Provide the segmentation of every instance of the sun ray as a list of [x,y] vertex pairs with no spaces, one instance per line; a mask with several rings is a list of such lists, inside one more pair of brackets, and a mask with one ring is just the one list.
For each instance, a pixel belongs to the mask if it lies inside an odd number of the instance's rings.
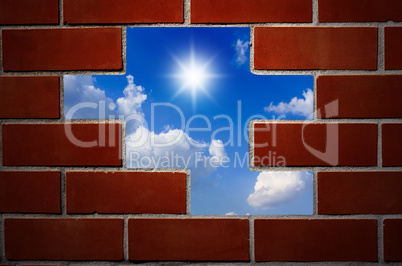
[[221,76],[215,73],[211,73],[212,65],[215,57],[211,57],[206,60],[200,60],[197,56],[192,45],[190,51],[188,58],[184,59],[180,59],[173,54],[171,54],[174,60],[178,67],[178,71],[170,76],[179,80],[182,84],[173,96],[172,99],[189,90],[191,94],[192,103],[194,107],[196,106],[197,94],[201,92],[213,101],[213,98],[210,93],[209,90],[211,80]]

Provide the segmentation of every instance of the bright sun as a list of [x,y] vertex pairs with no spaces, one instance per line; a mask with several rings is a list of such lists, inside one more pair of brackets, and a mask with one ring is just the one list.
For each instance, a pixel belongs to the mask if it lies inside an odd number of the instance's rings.
[[212,98],[208,91],[209,80],[216,77],[219,76],[210,72],[211,68],[211,63],[213,60],[213,58],[209,59],[210,60],[200,62],[200,59],[196,58],[193,48],[191,51],[189,58],[185,60],[181,60],[174,56],[173,56],[179,68],[177,73],[173,75],[175,78],[179,79],[182,85],[179,89],[174,96],[175,97],[182,93],[186,91],[190,91],[192,96],[193,105],[195,105],[197,94],[200,91],[212,99]]
[[197,88],[202,88],[207,77],[206,73],[205,73],[203,68],[201,68],[195,64],[193,64],[188,67],[189,68],[183,69],[182,76],[182,78],[185,84],[184,86],[189,87],[193,90],[197,90]]

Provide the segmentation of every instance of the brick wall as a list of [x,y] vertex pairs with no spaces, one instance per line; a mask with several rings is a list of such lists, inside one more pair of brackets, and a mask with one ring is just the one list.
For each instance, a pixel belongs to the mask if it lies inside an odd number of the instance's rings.
[[[0,5],[1,45],[0,88],[1,159],[0,185],[0,265],[51,265],[104,264],[125,264],[137,261],[210,261],[264,262],[286,261],[313,262],[332,261],[384,262],[402,261],[402,0],[391,0],[1,0]],[[260,145],[270,139],[269,133],[257,129],[271,126],[270,121],[253,121],[250,125],[250,167],[254,170],[308,170],[314,172],[314,214],[310,216],[190,216],[189,172],[150,172],[126,170],[123,144],[125,127],[123,121],[65,121],[63,113],[63,74],[121,74],[125,72],[126,26],[147,26],[246,26],[251,28],[251,71],[256,74],[271,75],[286,74],[311,75],[315,77],[315,113],[313,120],[307,124],[304,136],[310,144],[325,147],[326,134],[336,128],[339,153],[336,163],[317,159],[300,144],[301,123],[281,122],[277,124],[278,143],[275,149],[286,153],[288,165],[278,169],[256,159],[269,151]],[[79,147],[71,143],[65,134],[66,130],[83,140],[93,141],[95,146]],[[336,100],[338,105],[336,112],[326,106]],[[106,138],[100,139],[98,132],[104,130]]]

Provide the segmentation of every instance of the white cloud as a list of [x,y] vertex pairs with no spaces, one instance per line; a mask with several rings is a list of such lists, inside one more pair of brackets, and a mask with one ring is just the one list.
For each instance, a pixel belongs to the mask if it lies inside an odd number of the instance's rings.
[[217,140],[213,139],[210,144],[208,149],[209,155],[206,155],[206,152],[202,151],[202,153],[197,153],[197,162],[195,166],[192,170],[193,176],[200,177],[205,177],[209,176],[218,168],[225,165],[229,159],[227,156],[222,140]]
[[[64,109],[67,119],[99,119],[99,110],[90,106],[84,107],[83,103],[99,104],[99,102],[106,102],[106,107],[114,101],[112,99],[106,96],[105,91],[95,87],[96,80],[93,76],[67,75],[64,78]],[[80,103],[82,107],[73,112],[67,113],[71,108],[78,105]],[[108,113],[107,112],[106,117],[110,114],[108,108],[105,109]],[[67,117],[67,114],[72,115],[72,116]]]
[[258,175],[254,189],[254,193],[250,194],[247,200],[248,204],[258,209],[269,209],[274,208],[284,203],[286,203],[296,199],[302,195],[303,193],[312,189],[312,172],[263,172]]
[[224,215],[226,215],[230,216],[237,215],[237,213],[233,212],[229,212]]
[[166,127],[167,130],[158,134],[140,125],[135,132],[127,136],[126,144],[127,164],[128,168],[192,168],[192,177],[196,178],[208,176],[216,170],[217,166],[211,163],[211,158],[215,157],[219,159],[226,154],[224,147],[218,145],[223,143],[221,140],[212,140],[210,146],[206,143],[194,140],[181,130]]
[[[114,102],[111,98],[107,97],[105,91],[95,87],[97,82],[93,76],[65,76],[64,80],[65,94],[65,107],[66,113],[73,107],[81,103],[90,103],[95,104],[96,108],[86,108],[80,109],[70,118],[79,119],[99,119],[99,106],[100,102],[105,102],[106,119],[110,114],[117,118],[123,116],[126,120],[126,142],[127,164],[128,168],[192,168],[192,177],[208,176],[219,167],[215,163],[211,163],[211,160],[219,161],[222,157],[226,156],[225,149],[221,140],[212,140],[210,144],[194,140],[181,130],[175,129],[169,124],[165,125],[164,131],[158,134],[147,129],[142,111],[142,105],[147,98],[144,87],[135,85],[133,76],[127,75],[127,85],[123,91],[124,97],[120,97]],[[198,156],[200,160],[195,160]]]
[[129,116],[130,115],[139,113],[141,109],[142,103],[147,99],[147,95],[145,94],[144,93],[144,88],[141,86],[136,86],[134,83],[134,78],[132,75],[128,75],[127,80],[128,84],[123,91],[124,95],[124,97],[122,97],[118,98],[116,102],[118,110],[119,113],[125,116]]
[[250,42],[248,41],[244,41],[240,39],[239,38],[236,42],[236,43],[234,46],[235,50],[235,54],[234,61],[236,65],[240,67],[248,61],[248,53],[250,45]]
[[314,97],[313,92],[311,89],[307,89],[307,91],[304,91],[303,94],[304,99],[300,99],[296,97],[292,98],[290,102],[288,103],[281,102],[277,105],[273,105],[272,101],[269,106],[264,108],[265,111],[270,112],[274,112],[277,114],[281,115],[290,113],[296,115],[303,116],[309,119],[312,119],[313,109],[313,99]]
[[139,168],[187,168],[193,165],[195,153],[204,150],[207,145],[200,142],[192,141],[199,144],[200,147],[192,146],[187,139],[188,135],[181,130],[177,129],[170,129],[166,132],[162,132],[158,134],[142,126],[140,126],[135,132],[127,136],[127,149],[128,167]]
[[144,123],[144,116],[142,110],[142,105],[147,98],[144,88],[142,86],[138,86],[134,84],[134,77],[131,75],[126,76],[127,80],[127,85],[123,91],[124,97],[121,97],[116,100],[116,104],[117,110],[118,115],[123,116],[126,121],[126,134],[130,134],[130,133],[135,131],[138,127]]
[[[64,77],[65,109],[65,114],[73,115],[65,118],[72,119],[95,119],[104,118],[108,119],[110,115],[113,118],[122,118],[131,121],[127,123],[128,132],[132,132],[136,130],[136,128],[144,122],[143,114],[141,108],[143,103],[147,98],[147,97],[142,86],[136,86],[134,83],[134,77],[130,75],[127,76],[127,85],[123,91],[124,96],[119,98],[115,102],[109,97],[107,97],[105,91],[95,87],[96,85],[96,79],[91,76],[77,76],[69,75]],[[73,113],[68,111],[75,107],[77,110]],[[104,110],[100,109],[101,104],[104,104]],[[82,104],[89,104],[86,107]]]
[[226,154],[223,142],[221,141],[223,140],[212,140],[209,147],[209,153],[213,156],[218,158],[222,158],[222,157],[226,156]]

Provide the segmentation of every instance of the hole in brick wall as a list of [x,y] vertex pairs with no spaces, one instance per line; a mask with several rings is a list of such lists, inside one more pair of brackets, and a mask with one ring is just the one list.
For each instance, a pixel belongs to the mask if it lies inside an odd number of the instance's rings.
[[[250,28],[153,28],[127,28],[127,74],[120,76],[64,76],[65,104],[65,118],[70,119],[98,119],[121,118],[126,121],[126,134],[127,164],[129,168],[191,168],[191,213],[196,215],[249,214],[313,214],[312,172],[251,172],[248,166],[248,123],[254,119],[283,119],[300,120],[311,119],[313,108],[313,76],[267,76],[255,75],[250,72]],[[287,158],[273,152],[268,159],[275,165],[282,166]]]

